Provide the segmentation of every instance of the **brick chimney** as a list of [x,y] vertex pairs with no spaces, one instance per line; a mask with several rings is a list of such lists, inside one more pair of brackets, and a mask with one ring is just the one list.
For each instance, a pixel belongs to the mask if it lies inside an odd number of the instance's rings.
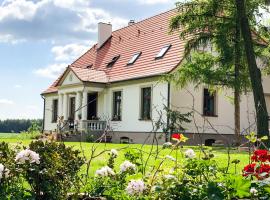
[[100,48],[104,43],[105,42],[107,41],[110,36],[111,38],[112,32],[112,25],[109,23],[104,23],[100,22],[99,24],[98,22],[98,48]]

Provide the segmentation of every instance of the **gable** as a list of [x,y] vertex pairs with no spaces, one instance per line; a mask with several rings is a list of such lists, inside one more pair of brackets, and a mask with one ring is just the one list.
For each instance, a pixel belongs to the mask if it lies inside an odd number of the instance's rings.
[[77,77],[73,71],[69,71],[63,78],[59,85],[68,85],[81,83],[81,82],[78,77]]

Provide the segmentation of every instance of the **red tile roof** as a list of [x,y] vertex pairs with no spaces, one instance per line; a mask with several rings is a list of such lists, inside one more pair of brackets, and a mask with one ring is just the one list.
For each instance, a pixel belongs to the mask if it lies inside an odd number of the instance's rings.
[[[83,55],[71,64],[71,68],[79,78],[83,81],[108,83],[153,76],[160,75],[172,71],[179,64],[183,57],[185,44],[185,41],[179,39],[178,33],[169,34],[169,19],[177,13],[175,9],[149,18],[121,29],[114,31],[111,38],[99,49],[97,49],[97,43]],[[169,44],[173,45],[172,46],[162,59],[154,59],[161,49],[161,48]],[[128,62],[136,52],[142,52],[141,56],[136,61],[133,65],[126,66]],[[107,64],[111,61],[113,57],[119,55],[121,56],[112,67],[108,69]],[[57,81],[48,89],[43,93],[48,93],[57,91]],[[86,67],[92,65],[91,70]]]
[[104,83],[107,83],[108,81],[105,71],[91,69],[85,68],[72,67],[72,65],[70,68],[78,77],[81,81],[86,82]]

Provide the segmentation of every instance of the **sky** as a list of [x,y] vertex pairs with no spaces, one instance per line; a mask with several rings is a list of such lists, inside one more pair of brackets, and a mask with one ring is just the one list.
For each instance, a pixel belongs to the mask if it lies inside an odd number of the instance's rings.
[[40,95],[59,75],[68,65],[93,45],[97,40],[97,26],[98,22],[110,22],[115,30],[128,25],[128,20],[133,19],[139,21],[168,10],[175,7],[175,0],[30,0],[0,0],[0,119],[42,118],[43,114],[43,100]]

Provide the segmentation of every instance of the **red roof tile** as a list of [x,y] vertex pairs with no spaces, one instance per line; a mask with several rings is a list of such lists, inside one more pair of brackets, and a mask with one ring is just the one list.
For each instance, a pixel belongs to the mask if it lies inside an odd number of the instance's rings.
[[78,77],[81,81],[88,82],[103,83],[107,83],[108,81],[105,71],[101,71],[92,69],[85,68],[71,67],[70,68]]
[[[139,22],[121,29],[114,31],[111,38],[99,49],[97,49],[97,45],[95,45],[83,55],[71,64],[73,70],[83,81],[96,82],[115,82],[138,78],[158,75],[170,72],[172,70],[178,65],[183,57],[184,51],[185,41],[179,39],[178,33],[169,34],[169,19],[176,14],[176,10],[174,9]],[[173,45],[172,46],[162,59],[154,59],[161,49],[161,48],[169,44]],[[141,56],[136,61],[133,65],[127,66],[127,63],[136,52],[142,52]],[[121,56],[111,68],[107,68],[107,63],[111,61],[113,57],[119,55]],[[52,85],[51,88],[43,93],[47,93],[53,89]],[[92,65],[91,70],[86,67],[90,65]]]

